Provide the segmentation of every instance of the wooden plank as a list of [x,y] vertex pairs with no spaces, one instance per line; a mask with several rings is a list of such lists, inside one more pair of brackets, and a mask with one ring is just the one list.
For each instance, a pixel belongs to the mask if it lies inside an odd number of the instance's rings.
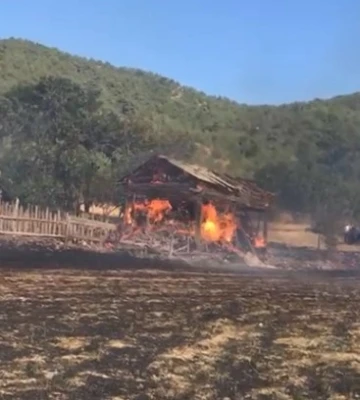
[[39,219],[38,210],[38,206],[35,206],[34,213],[34,217],[36,221],[35,224],[35,232],[38,232],[39,234]]
[[71,235],[71,228],[70,217],[68,213],[66,214],[66,218],[65,235],[65,241],[68,242]]
[[56,233],[59,234],[63,234],[63,230],[62,227],[63,223],[66,223],[66,221],[62,221],[61,216],[61,211],[59,210],[57,210],[56,217]]
[[49,230],[49,211],[48,206],[45,210],[45,215],[44,215],[46,223],[44,225],[44,233],[48,234],[50,233]]
[[202,247],[201,228],[203,216],[202,203],[198,201],[199,202],[195,202],[195,208],[196,206],[195,213],[195,241],[197,249],[201,249]]
[[72,224],[80,224],[88,226],[91,226],[108,228],[116,227],[116,224],[108,222],[104,222],[96,220],[93,220],[82,218],[70,216],[70,220]]
[[18,227],[17,225],[17,221],[16,217],[20,216],[18,215],[19,203],[19,199],[16,199],[16,200],[13,211],[13,216],[14,218],[12,224],[12,229],[15,233],[16,232]]
[[[49,220],[44,219],[40,218],[35,218],[20,216],[16,217],[14,216],[8,216],[0,215],[0,220],[11,221],[17,221],[32,222],[39,223],[46,222],[50,224],[54,224],[56,225],[58,224],[63,225],[61,224],[66,225],[66,221],[58,221],[57,219]],[[36,228],[33,229],[36,230]]]
[[263,226],[263,235],[266,245],[268,241],[268,217],[267,213],[264,213]]
[[8,231],[2,231],[0,232],[0,236],[3,235],[18,236],[22,236],[41,237],[48,237],[63,238],[63,236],[54,234],[53,235],[47,234],[43,234],[36,232],[14,232],[10,230]]
[[[44,237],[61,239],[65,239],[66,238],[62,235],[54,234],[42,234],[35,232],[14,232],[10,230],[8,231],[4,231],[0,232],[0,237],[1,235],[18,236],[39,237],[45,238]],[[102,237],[97,238],[97,237],[90,238],[86,236],[84,238],[79,235],[76,236],[73,236],[74,239],[82,240],[90,242],[101,242],[105,239]]]
[[56,221],[56,214],[52,213],[51,212],[50,222],[49,220],[50,224],[51,234],[56,234],[57,230]]

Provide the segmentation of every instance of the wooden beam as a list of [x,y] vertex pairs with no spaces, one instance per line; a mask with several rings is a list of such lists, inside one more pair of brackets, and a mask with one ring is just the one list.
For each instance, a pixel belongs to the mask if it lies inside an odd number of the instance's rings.
[[123,217],[123,225],[127,225],[128,223],[128,217],[131,211],[131,201],[129,197],[126,197],[125,206]]
[[268,216],[266,212],[263,215],[263,237],[265,241],[266,245],[267,244],[268,236]]
[[148,183],[144,183],[140,184],[130,184],[123,187],[129,193],[137,194],[149,198],[165,198],[170,199],[173,197],[179,198],[180,197],[190,201],[200,200],[204,198],[215,201],[217,200],[229,204],[231,203],[236,204],[239,209],[250,210],[260,212],[264,212],[267,208],[267,204],[263,202],[258,198],[251,198],[251,196],[237,196],[233,194],[225,194],[212,189],[205,188],[203,189],[197,189],[188,184],[178,183],[164,183],[160,184]]
[[202,204],[202,202],[196,200],[195,205],[195,241],[196,247],[199,251],[202,247],[202,244],[201,227],[203,219]]

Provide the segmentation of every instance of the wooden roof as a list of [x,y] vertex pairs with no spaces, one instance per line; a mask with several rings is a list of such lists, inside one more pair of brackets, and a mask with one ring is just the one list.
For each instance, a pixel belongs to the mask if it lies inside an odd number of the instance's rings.
[[[134,180],[135,177],[144,173],[148,173],[157,162],[162,162],[174,167],[188,176],[201,183],[202,182],[212,187],[212,194],[215,195],[215,191],[221,192],[223,196],[227,195],[230,201],[238,203],[245,207],[261,210],[268,209],[275,195],[259,187],[254,181],[246,179],[233,177],[225,174],[220,174],[199,165],[186,163],[163,155],[157,155],[152,157],[129,174],[120,179],[119,183],[125,185]],[[209,191],[204,188],[204,193],[209,195]],[[162,186],[160,183],[154,184],[152,186]],[[202,190],[197,189],[196,193],[199,194]],[[131,184],[137,186],[136,181]]]

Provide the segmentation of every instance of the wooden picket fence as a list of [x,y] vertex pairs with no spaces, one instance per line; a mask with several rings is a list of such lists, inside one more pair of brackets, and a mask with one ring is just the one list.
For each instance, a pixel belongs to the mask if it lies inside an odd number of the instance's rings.
[[116,225],[112,223],[100,221],[83,217],[76,217],[60,210],[51,210],[48,208],[41,208],[37,206],[20,206],[18,200],[12,203],[0,202],[0,235],[43,237],[56,238],[67,240],[75,239],[93,242],[103,242],[110,233],[116,229]]

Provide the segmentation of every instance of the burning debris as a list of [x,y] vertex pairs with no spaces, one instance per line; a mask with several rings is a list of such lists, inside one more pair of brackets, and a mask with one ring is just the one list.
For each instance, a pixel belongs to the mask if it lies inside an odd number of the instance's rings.
[[150,253],[185,259],[205,259],[214,258],[221,262],[225,260],[244,260],[246,253],[256,253],[255,249],[265,249],[267,229],[266,220],[266,212],[272,198],[271,194],[257,187],[254,182],[219,175],[200,167],[181,163],[163,156],[156,156],[120,181],[127,193],[127,200],[119,230],[119,241],[122,246],[127,245],[144,249]]

